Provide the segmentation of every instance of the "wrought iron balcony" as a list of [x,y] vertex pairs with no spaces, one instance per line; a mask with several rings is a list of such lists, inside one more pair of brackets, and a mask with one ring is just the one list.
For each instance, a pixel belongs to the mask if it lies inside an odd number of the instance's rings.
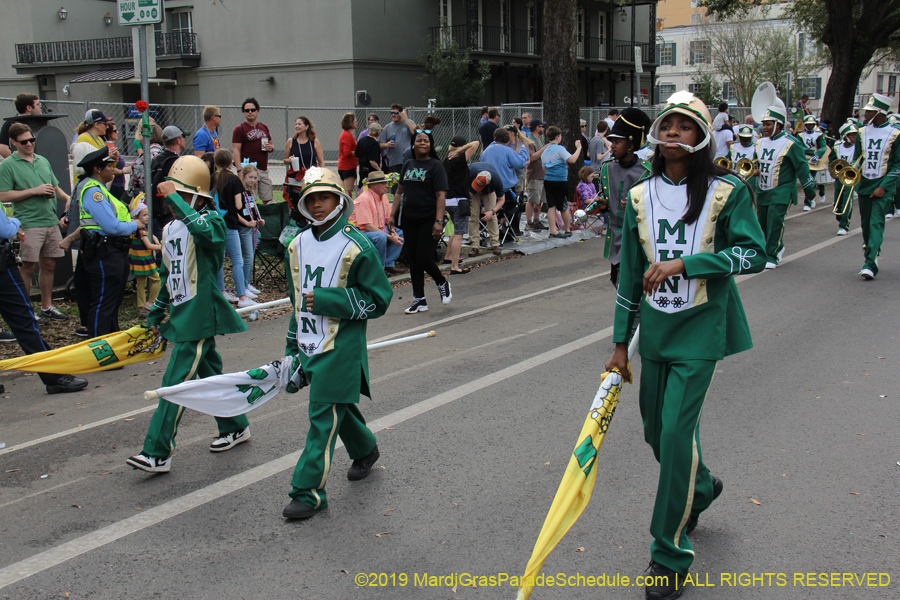
[[[133,58],[132,37],[101,38],[97,39],[16,44],[16,56],[19,65],[28,65],[52,63],[82,63],[129,59]],[[155,33],[156,53],[158,57],[175,56],[199,56],[196,33]]]

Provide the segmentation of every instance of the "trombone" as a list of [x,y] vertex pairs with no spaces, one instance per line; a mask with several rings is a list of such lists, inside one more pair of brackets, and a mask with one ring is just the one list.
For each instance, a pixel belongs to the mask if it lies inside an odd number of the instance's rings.
[[739,176],[746,181],[758,167],[758,160],[752,160],[745,157],[738,160],[736,164],[736,169]]
[[715,159],[714,162],[717,165],[727,170],[730,170],[732,166],[732,161],[727,158],[723,156]]
[[832,162],[829,166],[829,173],[834,179],[842,184],[833,209],[833,214],[840,216],[845,214],[852,204],[852,193],[848,193],[844,199],[843,194],[846,187],[851,187],[851,189],[858,184],[861,178],[861,174],[858,167],[862,159],[862,155],[858,160],[851,165],[849,162],[843,159],[838,159]]

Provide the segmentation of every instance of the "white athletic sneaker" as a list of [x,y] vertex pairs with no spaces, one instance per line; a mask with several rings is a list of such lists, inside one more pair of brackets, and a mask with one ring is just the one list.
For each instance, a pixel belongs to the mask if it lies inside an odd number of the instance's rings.
[[839,228],[836,234],[838,236],[845,236],[849,234],[848,230],[844,228]]
[[804,211],[811,211],[814,205],[804,205],[803,210]]
[[448,304],[452,299],[452,294],[449,281],[446,281],[442,284],[437,285],[441,299],[443,304]]
[[767,262],[764,269],[769,270],[777,268],[777,264],[773,262]]
[[239,300],[237,304],[238,308],[245,308],[249,307],[254,306],[258,303],[254,301],[254,300],[248,297],[247,299],[243,300]]
[[245,287],[250,291],[257,295],[261,293],[259,289],[252,285],[249,284]]
[[875,277],[873,271],[867,268],[864,268],[857,274],[860,275],[863,279],[868,280],[873,280]]
[[248,427],[246,427],[239,431],[227,434],[214,440],[210,446],[210,452],[221,452],[226,451],[241,443],[242,443],[250,439],[251,435]]
[[227,291],[224,291],[223,294],[224,298],[228,301],[232,303],[237,303],[239,300],[239,298],[233,294]]
[[167,473],[171,470],[172,456],[165,459],[160,459],[146,455],[143,453],[133,456],[126,460],[126,464],[138,469],[148,472],[155,473]]
[[784,253],[786,249],[786,247],[782,247],[782,249],[778,252],[777,257],[779,263],[782,261]]
[[254,300],[258,298],[258,294],[252,292],[249,288],[245,290],[245,295],[249,298]]
[[885,215],[885,221],[893,219],[894,215],[894,213],[892,212],[890,212]]

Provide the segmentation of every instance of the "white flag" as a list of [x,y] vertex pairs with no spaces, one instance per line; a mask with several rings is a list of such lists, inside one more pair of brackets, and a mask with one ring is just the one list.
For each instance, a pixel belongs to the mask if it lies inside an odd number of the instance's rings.
[[281,392],[294,393],[308,384],[298,358],[289,356],[248,371],[220,375],[194,380],[144,393],[145,400],[161,398],[184,407],[217,417],[232,417],[246,413],[271,399]]

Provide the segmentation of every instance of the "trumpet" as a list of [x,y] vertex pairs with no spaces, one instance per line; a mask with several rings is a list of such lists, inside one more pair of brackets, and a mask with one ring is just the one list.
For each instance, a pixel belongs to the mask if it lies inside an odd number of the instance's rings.
[[725,157],[719,157],[714,160],[715,164],[725,169],[730,170],[732,166],[732,161]]
[[[842,185],[833,209],[833,214],[840,216],[844,215],[852,204],[852,189],[855,186],[860,182],[861,176],[857,163],[861,161],[862,157],[858,161],[852,165],[843,159],[839,159],[833,162],[829,165],[829,172],[834,179]],[[851,192],[844,197],[843,191],[848,187],[851,187]]]
[[738,160],[736,164],[736,169],[739,176],[745,180],[750,177],[754,170],[758,169],[758,161],[744,157]]

